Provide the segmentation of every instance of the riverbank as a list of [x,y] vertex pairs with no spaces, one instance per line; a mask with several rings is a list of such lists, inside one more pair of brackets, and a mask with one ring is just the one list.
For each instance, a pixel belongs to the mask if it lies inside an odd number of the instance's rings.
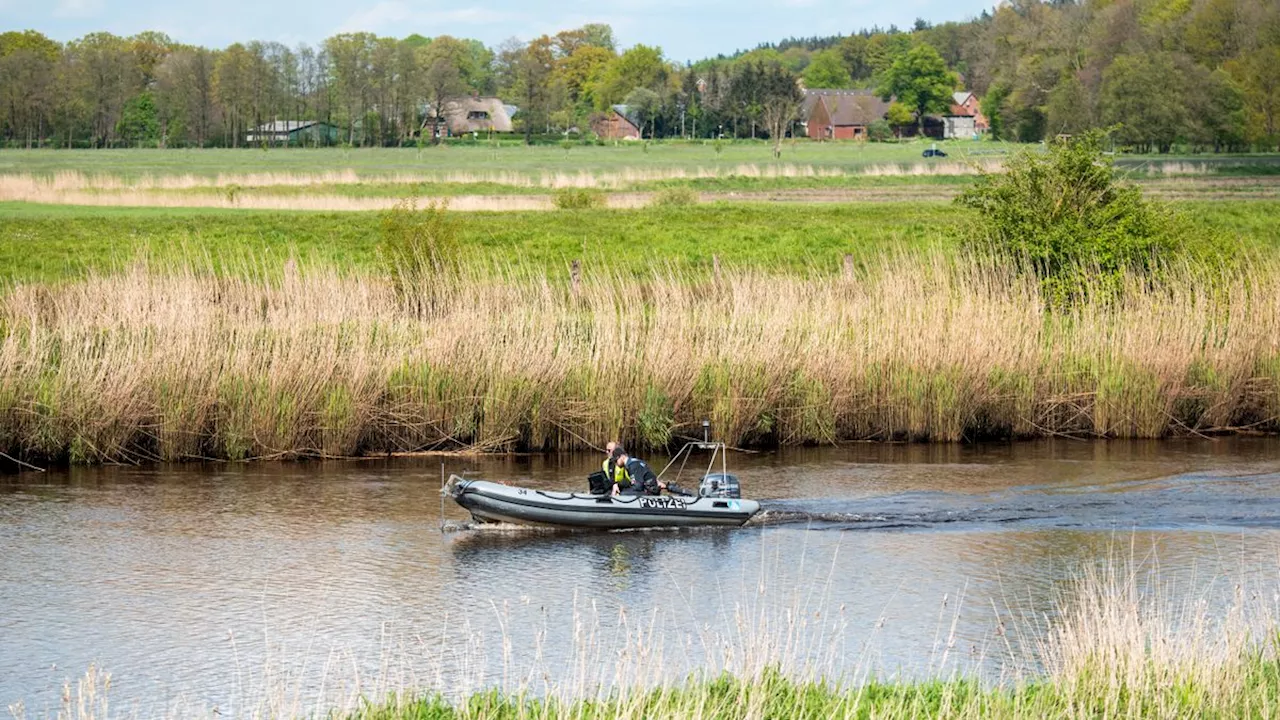
[[848,689],[822,681],[795,681],[773,673],[749,680],[728,676],[640,693],[597,699],[560,702],[482,693],[455,704],[436,697],[374,705],[345,716],[354,720],[465,719],[484,720],[535,718],[540,720],[629,719],[733,720],[787,718],[821,720],[836,718],[969,718],[978,719],[1067,717],[1146,718],[1197,717],[1274,717],[1280,677],[1275,664],[1258,657],[1244,661],[1238,676],[1221,685],[1217,677],[1187,677],[1173,670],[1164,678],[1148,677],[1134,688],[1103,660],[1082,672],[1096,676],[1074,684],[1069,681],[1029,683],[1010,690],[988,689],[974,681],[954,680],[910,684],[872,683]]
[[698,433],[703,417],[733,446],[770,446],[853,441],[953,441],[1046,436],[1149,438],[1169,435],[1280,431],[1280,264],[1262,257],[1232,271],[1176,270],[1158,285],[1134,281],[1115,299],[1103,293],[1069,310],[1048,311],[1036,282],[999,264],[922,251],[866,258],[843,274],[659,267],[647,274],[618,269],[584,272],[574,281],[518,265],[429,273],[407,287],[372,275],[287,263],[282,272],[255,271],[251,263],[232,273],[139,267],[65,283],[16,285],[0,302],[0,451],[28,462],[110,462],[347,456],[440,449],[555,451],[588,448],[618,436],[632,446],[652,449]]

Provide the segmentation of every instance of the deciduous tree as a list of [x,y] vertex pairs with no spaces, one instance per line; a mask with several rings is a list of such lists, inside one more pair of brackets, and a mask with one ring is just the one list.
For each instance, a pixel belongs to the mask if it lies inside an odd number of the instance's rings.
[[1241,89],[1247,120],[1247,131],[1251,141],[1264,146],[1273,147],[1280,142],[1280,46],[1259,48],[1228,64],[1226,68]]
[[1146,149],[1154,148],[1163,152],[1169,149],[1187,122],[1186,105],[1175,63],[1168,53],[1145,53],[1118,56],[1104,74],[1101,102],[1102,122],[1107,125],[1119,125],[1114,136],[1121,142]]
[[852,80],[840,54],[837,50],[829,49],[814,54],[809,64],[805,69],[803,75],[806,87],[815,88],[841,89],[851,87]]
[[796,75],[780,63],[774,63],[764,66],[760,81],[762,86],[761,101],[761,118],[772,141],[774,158],[780,157],[782,143],[788,129],[799,113],[803,98]]
[[469,51],[465,44],[449,36],[442,36],[435,39],[427,46],[418,50],[420,64],[425,68],[424,79],[427,100],[429,105],[429,117],[432,123],[432,143],[438,145],[440,137],[440,124],[445,118],[445,109],[448,102],[466,94],[468,87],[459,68],[470,60]]
[[539,123],[545,123],[549,115],[553,73],[556,66],[553,40],[545,35],[525,44],[508,40],[499,54],[499,64],[505,85],[519,108],[518,115],[523,126],[526,144],[531,143],[533,130]]
[[879,91],[883,99],[888,100],[893,97],[903,104],[911,108],[915,115],[919,130],[922,135],[925,114],[945,112],[949,108],[958,80],[954,73],[947,69],[945,62],[934,48],[922,44],[912,49],[893,63],[883,77]]
[[[647,123],[651,125],[661,109],[661,99],[657,93],[645,87],[637,87],[630,92],[624,100],[628,113],[640,121],[640,127],[643,138],[644,127]],[[649,136],[653,138],[653,131],[651,127]]]

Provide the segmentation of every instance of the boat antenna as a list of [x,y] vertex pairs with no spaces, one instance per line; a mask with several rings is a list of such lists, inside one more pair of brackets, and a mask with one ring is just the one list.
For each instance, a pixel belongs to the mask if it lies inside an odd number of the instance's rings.
[[702,426],[704,437],[703,443],[709,442],[709,433],[710,423],[708,419],[702,419]]

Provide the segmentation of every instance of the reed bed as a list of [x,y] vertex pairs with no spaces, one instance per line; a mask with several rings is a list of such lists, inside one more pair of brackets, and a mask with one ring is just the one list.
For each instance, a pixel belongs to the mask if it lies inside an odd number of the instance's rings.
[[1118,299],[1096,300],[1067,311],[1047,311],[1035,283],[998,263],[920,254],[878,258],[841,276],[726,269],[711,272],[663,267],[645,275],[592,267],[562,281],[539,271],[492,266],[436,273],[404,286],[379,277],[288,263],[283,274],[247,267],[239,272],[136,267],[59,285],[17,284],[0,299],[0,451],[19,458],[76,462],[353,455],[446,448],[488,450],[585,448],[616,436],[638,446],[665,445],[709,418],[722,438],[734,445],[832,443],[850,440],[957,440],[1045,435],[1143,437],[1238,430],[1275,431],[1280,410],[1280,265],[1262,260],[1228,276],[1183,269],[1157,288],[1133,281]]

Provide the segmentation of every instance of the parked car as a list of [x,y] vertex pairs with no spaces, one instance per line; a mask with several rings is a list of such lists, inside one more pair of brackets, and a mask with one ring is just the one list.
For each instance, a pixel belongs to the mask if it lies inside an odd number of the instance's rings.
[[924,158],[937,157],[946,157],[947,155],[943,150],[932,148],[924,150],[922,154]]

